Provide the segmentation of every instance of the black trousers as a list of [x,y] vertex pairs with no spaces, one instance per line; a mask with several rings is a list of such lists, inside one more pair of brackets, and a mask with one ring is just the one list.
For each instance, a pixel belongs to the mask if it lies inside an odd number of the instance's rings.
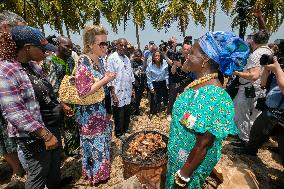
[[[105,95],[105,106],[107,114],[112,114],[111,103],[111,96],[110,91],[109,93]],[[108,90],[112,90],[110,88],[110,86]]]
[[150,114],[155,114],[160,112],[161,108],[161,102],[163,102],[164,106],[167,106],[168,104],[168,90],[166,84],[166,80],[162,81],[153,82],[154,89],[154,93],[150,92]]
[[248,148],[254,153],[256,153],[259,148],[267,141],[271,135],[276,135],[277,139],[278,139],[278,143],[280,155],[282,159],[282,165],[284,161],[284,127],[283,127],[278,124],[271,121],[266,115],[265,111],[263,111],[257,118],[252,126],[250,133],[250,136],[248,144]]
[[140,106],[141,100],[143,96],[143,93],[146,87],[147,86],[143,83],[142,83],[138,86],[134,86],[135,94],[135,102],[133,106],[134,106],[134,112],[135,110],[134,114],[139,114],[140,110],[139,108]]
[[[27,148],[26,143],[22,138],[18,138],[18,142],[19,148],[23,151],[23,155],[27,166],[27,179],[25,185],[25,189],[44,189],[46,184],[48,189],[57,189],[60,183],[61,179],[61,175],[60,171],[61,161],[60,159],[62,151],[61,146],[53,150],[45,150],[45,149],[40,152],[34,152]],[[60,128],[48,128],[57,138],[60,142],[61,138]]]
[[113,110],[113,116],[115,127],[115,134],[116,136],[120,136],[122,135],[128,130],[130,121],[130,105],[126,105],[122,107],[112,106]]
[[[169,87],[169,101],[167,109],[167,115],[171,115],[172,113],[172,111],[173,105],[176,99],[178,94],[183,92],[185,87],[191,82],[189,81],[185,83],[171,83]],[[178,85],[180,86],[177,86]]]

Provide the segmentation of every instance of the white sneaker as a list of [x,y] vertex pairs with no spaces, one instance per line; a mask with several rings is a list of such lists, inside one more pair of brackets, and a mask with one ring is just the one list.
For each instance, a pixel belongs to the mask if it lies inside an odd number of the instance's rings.
[[171,115],[168,115],[166,119],[167,119],[167,121],[171,122],[172,118],[171,119]]

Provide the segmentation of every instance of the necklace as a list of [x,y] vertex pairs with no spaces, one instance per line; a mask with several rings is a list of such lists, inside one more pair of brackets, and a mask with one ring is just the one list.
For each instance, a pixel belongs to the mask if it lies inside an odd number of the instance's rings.
[[195,80],[188,85],[185,89],[186,90],[190,88],[192,88],[198,85],[206,82],[210,80],[218,77],[218,73],[211,73],[213,74],[208,74],[196,80]]

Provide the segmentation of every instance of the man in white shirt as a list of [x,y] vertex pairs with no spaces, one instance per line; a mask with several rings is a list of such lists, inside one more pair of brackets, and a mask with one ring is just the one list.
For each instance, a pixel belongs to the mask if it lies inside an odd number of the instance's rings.
[[110,82],[111,90],[111,98],[113,110],[113,115],[115,127],[115,136],[119,137],[128,131],[129,124],[130,120],[130,107],[132,92],[133,89],[132,84],[135,80],[133,72],[129,58],[126,56],[127,46],[127,40],[123,38],[117,39],[117,51],[112,54],[108,57],[107,63],[108,71],[117,73],[116,79]]

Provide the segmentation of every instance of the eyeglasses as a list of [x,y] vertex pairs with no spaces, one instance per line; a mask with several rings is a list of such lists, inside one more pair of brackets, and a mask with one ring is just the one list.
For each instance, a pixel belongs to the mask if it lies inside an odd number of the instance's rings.
[[101,47],[109,46],[108,45],[108,43],[106,42],[100,42],[100,43],[96,45],[99,45]]

